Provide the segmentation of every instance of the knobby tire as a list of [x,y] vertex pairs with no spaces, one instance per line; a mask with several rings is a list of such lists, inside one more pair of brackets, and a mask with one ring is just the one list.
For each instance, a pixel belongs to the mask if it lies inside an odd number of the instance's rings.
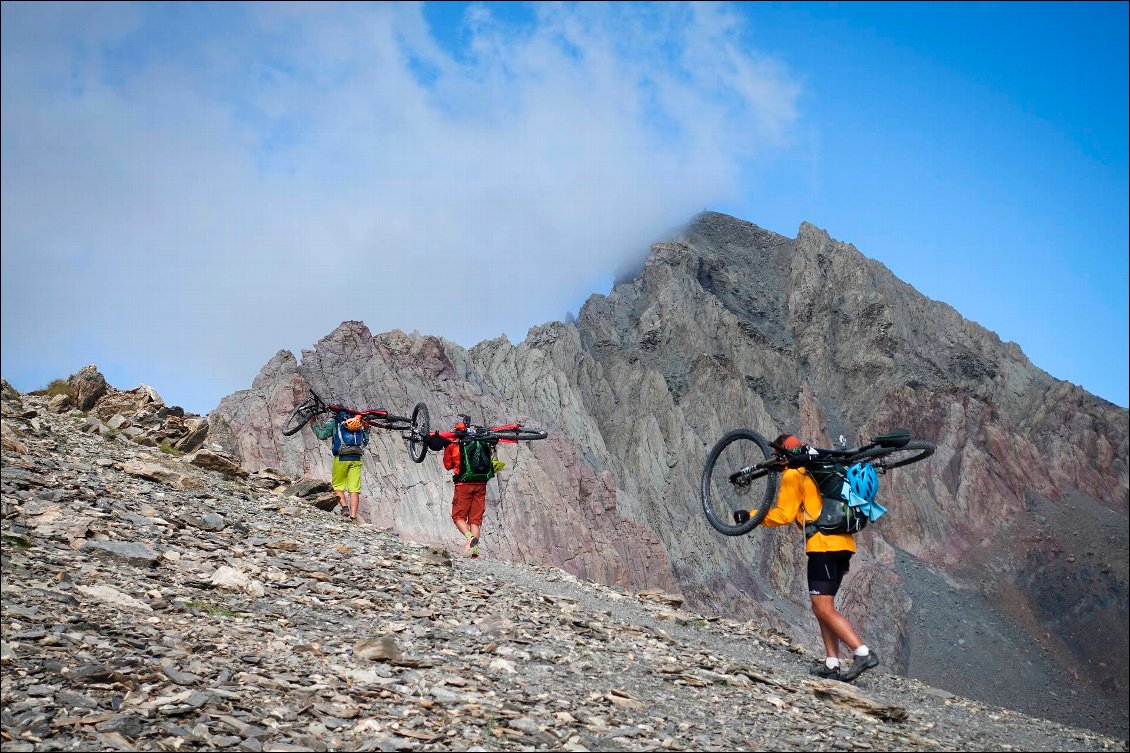
[[548,433],[543,431],[532,429],[518,429],[516,430],[506,430],[491,432],[499,439],[518,441],[529,441],[547,439]]
[[430,428],[430,420],[428,407],[421,401],[414,407],[411,418],[411,428],[407,438],[408,448],[411,459],[416,463],[422,463],[428,451],[427,440]]
[[[747,429],[730,431],[718,441],[708,454],[702,477],[701,496],[703,510],[710,525],[722,535],[735,536],[747,534],[760,524],[775,500],[780,478],[780,468],[762,466],[774,456],[769,442],[758,433]],[[750,512],[750,518],[742,524],[735,523],[731,515],[740,508]]]
[[316,407],[309,401],[295,408],[283,423],[282,432],[283,436],[290,436],[295,434],[303,428],[309,420],[316,412]]
[[869,463],[881,472],[909,465],[925,459],[933,454],[936,448],[934,444],[925,440],[910,440],[905,446],[897,448],[876,448],[862,452],[849,458],[848,463]]

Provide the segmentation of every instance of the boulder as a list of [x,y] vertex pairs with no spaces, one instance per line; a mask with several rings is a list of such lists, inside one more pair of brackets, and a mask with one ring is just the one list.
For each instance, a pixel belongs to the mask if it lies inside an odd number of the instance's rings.
[[82,430],[89,433],[96,433],[105,434],[111,431],[110,427],[96,415],[89,415],[82,427]]
[[[183,452],[190,453],[202,446],[208,435],[209,425],[207,421],[199,419],[194,419],[186,422],[187,434],[175,443],[175,448]],[[193,421],[197,424],[193,427]]]
[[133,391],[144,397],[147,402],[156,403],[163,406],[164,402],[156,390],[152,387],[145,384],[141,384]]
[[104,377],[94,365],[87,365],[67,379],[74,392],[74,398],[76,406],[79,410],[88,411],[95,405],[100,398],[107,394],[110,388]]
[[27,447],[19,438],[18,432],[13,428],[9,424],[5,419],[0,422],[0,446],[5,451],[21,454],[25,454],[29,451]]
[[218,532],[223,530],[227,527],[227,523],[224,517],[217,513],[208,511],[201,514],[190,514],[184,517],[184,522],[191,526],[205,531]]
[[229,566],[220,566],[211,577],[211,582],[213,586],[223,589],[242,592],[248,595],[258,597],[264,595],[265,589],[262,583],[252,578],[245,573]]
[[340,503],[339,499],[336,492],[332,491],[313,493],[302,498],[307,502],[319,509],[326,512],[332,512]]
[[63,413],[69,410],[74,406],[74,402],[70,395],[62,393],[53,396],[48,402],[48,411],[55,413]]
[[181,488],[186,488],[186,478],[183,474],[175,472],[161,464],[146,462],[138,460],[130,460],[122,465],[122,470],[128,474],[174,487]]
[[151,612],[152,608],[147,604],[112,587],[100,585],[92,586],[77,586],[75,590],[92,600],[125,610],[144,612]]
[[185,457],[184,461],[196,466],[234,477],[246,477],[249,473],[241,467],[237,459],[229,455],[202,448]]
[[289,486],[285,491],[286,495],[301,497],[306,497],[323,492],[332,491],[332,487],[329,482],[322,480],[307,478],[303,478]]

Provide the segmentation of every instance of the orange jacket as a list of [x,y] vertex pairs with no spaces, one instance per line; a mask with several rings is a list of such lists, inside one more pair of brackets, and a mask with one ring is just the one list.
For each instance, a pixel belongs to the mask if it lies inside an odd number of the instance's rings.
[[[775,505],[769,511],[761,524],[772,527],[795,523],[803,528],[804,522],[810,522],[818,518],[822,507],[822,498],[816,485],[804,468],[798,469],[787,469],[783,472]],[[857,551],[851,534],[825,534],[818,532],[806,540],[806,552]]]
[[443,459],[444,468],[455,473],[459,472],[461,460],[460,446],[458,442],[452,442],[444,448]]

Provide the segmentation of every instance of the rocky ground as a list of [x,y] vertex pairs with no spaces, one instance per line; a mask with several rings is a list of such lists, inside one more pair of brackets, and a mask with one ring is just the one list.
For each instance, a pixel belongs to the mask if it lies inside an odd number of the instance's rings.
[[[990,701],[1027,714],[1125,737],[1128,726],[1127,708],[1105,701],[1069,676],[1046,648],[1001,614],[1000,606],[975,591],[957,587],[919,561],[900,551],[895,564],[913,604],[907,627],[908,676],[967,697]],[[1119,646],[1110,646],[1110,652],[1118,652]]]
[[4,401],[2,485],[2,668],[0,728],[4,750],[150,749],[315,750],[720,750],[1124,750],[1128,742],[985,705],[876,669],[852,686],[809,678],[814,659],[788,637],[754,623],[705,618],[682,610],[680,598],[655,591],[628,593],[580,580],[554,568],[461,558],[458,552],[420,546],[374,526],[347,523],[293,494],[311,489],[264,473],[250,476],[221,462],[138,444],[123,434],[88,432],[88,416],[46,411],[47,399],[26,396]]

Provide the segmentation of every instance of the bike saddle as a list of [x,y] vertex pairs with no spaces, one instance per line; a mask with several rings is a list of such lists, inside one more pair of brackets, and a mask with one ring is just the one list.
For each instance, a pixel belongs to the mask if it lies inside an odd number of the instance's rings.
[[873,442],[884,448],[900,448],[905,446],[910,440],[911,436],[909,430],[898,428],[900,429],[893,429],[886,433],[872,438]]

